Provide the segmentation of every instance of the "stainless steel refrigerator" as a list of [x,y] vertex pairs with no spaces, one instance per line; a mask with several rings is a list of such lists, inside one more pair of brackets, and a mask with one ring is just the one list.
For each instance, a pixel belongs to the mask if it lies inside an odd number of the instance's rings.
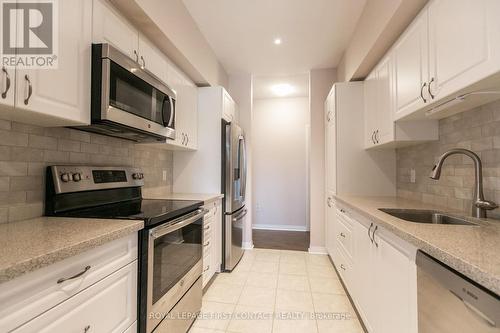
[[222,187],[224,194],[224,210],[223,233],[223,248],[222,269],[226,271],[233,270],[243,255],[243,231],[245,224],[247,212],[245,205],[246,176],[247,170],[247,164],[245,144],[245,139],[243,131],[238,125],[222,120]]

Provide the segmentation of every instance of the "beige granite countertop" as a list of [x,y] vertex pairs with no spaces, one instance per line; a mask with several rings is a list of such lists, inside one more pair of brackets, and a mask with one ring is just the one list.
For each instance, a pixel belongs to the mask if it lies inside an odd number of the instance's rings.
[[194,200],[203,201],[205,205],[216,200],[224,198],[224,194],[215,194],[193,193],[163,193],[145,192],[143,195],[144,198],[149,199],[159,199],[182,200]]
[[336,200],[358,211],[362,215],[375,221],[398,236],[480,284],[500,295],[500,220],[468,218],[479,226],[475,227],[454,225],[433,225],[408,222],[389,215],[378,210],[380,208],[400,208],[431,209],[444,210],[439,207],[400,198],[388,197],[368,197],[337,195]]
[[27,273],[83,252],[113,240],[141,230],[144,226],[144,221],[128,220],[95,219],[52,217],[42,217],[13,223],[0,224],[0,284]]

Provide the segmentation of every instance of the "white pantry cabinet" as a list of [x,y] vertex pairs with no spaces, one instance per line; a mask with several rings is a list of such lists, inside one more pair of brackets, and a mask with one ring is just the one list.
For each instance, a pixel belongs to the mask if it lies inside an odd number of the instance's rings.
[[331,201],[336,193],[358,195],[395,195],[395,152],[386,150],[370,152],[365,150],[364,129],[364,82],[351,82],[349,83],[338,83],[334,84],[325,102],[325,153],[326,201]]
[[219,199],[203,207],[209,211],[204,215],[203,226],[203,269],[202,284],[204,288],[216,272],[220,272],[222,261],[222,201]]
[[[339,215],[337,224],[342,225],[342,221],[349,221],[351,235],[341,229],[337,238],[337,245],[341,260],[333,261],[345,284],[369,333],[417,333],[417,301],[415,256],[417,249],[375,223],[359,215],[341,204],[337,203]],[[351,236],[352,248],[352,260],[345,260],[346,254],[344,243]]]
[[[58,65],[56,69],[27,69],[19,67],[13,68],[2,68],[2,88],[0,101],[5,107],[0,111],[2,118],[45,126],[56,126],[87,125],[90,121],[90,74],[92,3],[84,0],[69,0],[58,3],[58,27],[57,31],[58,45],[57,51]],[[21,39],[20,32],[16,37]]]
[[[484,104],[500,97],[500,44],[497,39],[500,32],[500,2],[496,0],[432,0],[419,14],[388,53],[394,55],[395,69],[395,105],[394,120],[403,120],[433,118],[437,119]],[[497,92],[493,94],[476,94],[483,91]],[[467,98],[455,100],[457,96],[464,96]]]

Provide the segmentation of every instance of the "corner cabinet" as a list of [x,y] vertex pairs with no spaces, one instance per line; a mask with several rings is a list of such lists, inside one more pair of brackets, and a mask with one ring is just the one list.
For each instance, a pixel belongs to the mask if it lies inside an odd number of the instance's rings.
[[[1,109],[0,114],[2,118],[44,126],[57,126],[88,125],[90,121],[90,73],[92,21],[92,3],[84,0],[70,0],[58,2],[58,12],[59,23],[57,31],[58,45],[57,57],[59,66],[55,69],[2,68],[2,92],[0,100]],[[18,34],[17,38],[21,38]]]
[[[438,139],[438,122],[435,120],[417,120],[396,122],[394,119],[400,105],[407,107],[415,108],[418,103],[418,99],[413,96],[412,92],[417,84],[410,81],[401,83],[401,79],[397,77],[396,67],[398,66],[398,47],[394,51],[385,56],[373,71],[365,80],[365,148],[394,148]],[[415,64],[410,62],[404,66],[410,71],[414,69]],[[401,94],[401,90],[406,91]]]
[[369,333],[417,333],[417,307],[416,272],[415,257],[417,249],[375,223],[359,215],[351,209],[337,202],[336,242],[335,247],[336,255],[332,259],[351,296],[363,322]]

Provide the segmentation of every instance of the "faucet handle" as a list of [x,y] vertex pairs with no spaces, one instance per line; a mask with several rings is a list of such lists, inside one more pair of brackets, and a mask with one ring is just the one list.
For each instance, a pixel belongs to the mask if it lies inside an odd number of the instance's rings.
[[475,202],[475,206],[482,209],[488,210],[492,210],[497,208],[500,206],[494,202],[486,200],[479,200]]

